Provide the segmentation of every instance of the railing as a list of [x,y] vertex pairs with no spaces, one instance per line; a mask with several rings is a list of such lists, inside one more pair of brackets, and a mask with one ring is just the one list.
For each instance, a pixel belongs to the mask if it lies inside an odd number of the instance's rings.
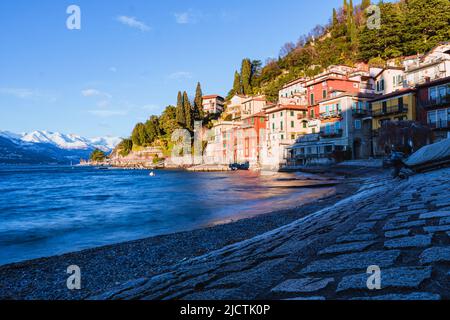
[[352,110],[352,114],[356,116],[367,116],[371,114],[371,112],[369,110],[360,108],[353,108]]
[[304,119],[308,119],[309,117],[310,116],[306,113],[307,114],[300,113],[297,115],[297,119],[299,120]]
[[390,106],[376,110],[373,110],[372,113],[373,116],[380,116],[392,114],[407,113],[408,111],[408,106],[409,105],[405,104],[404,105]]
[[437,99],[431,99],[421,100],[420,102],[420,106],[427,108],[431,107],[440,106],[448,104],[450,104],[450,95],[446,95]]
[[343,134],[343,130],[341,129],[337,130],[334,130],[330,132],[321,132],[320,134],[322,138],[329,138],[342,137]]
[[429,123],[428,126],[433,129],[449,129],[450,127],[450,120],[438,120],[438,121],[433,123]]

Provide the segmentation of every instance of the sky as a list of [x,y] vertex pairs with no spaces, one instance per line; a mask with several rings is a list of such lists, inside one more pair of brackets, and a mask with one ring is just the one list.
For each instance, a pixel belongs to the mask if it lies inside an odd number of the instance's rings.
[[[194,95],[197,82],[202,84],[203,93],[226,95],[232,86],[234,71],[240,68],[241,59],[246,58],[264,60],[278,56],[281,46],[288,41],[295,42],[301,35],[309,32],[315,25],[328,23],[333,9],[341,5],[343,0],[165,0],[112,0],[1,0],[0,5],[0,129],[17,133],[45,130],[76,134],[87,137],[111,136],[127,137],[136,123],[145,121],[151,114],[160,114],[165,107],[176,103],[177,92],[186,90],[190,96]],[[66,22],[70,15],[66,12],[69,5],[77,5],[81,11],[81,30],[67,29]]]

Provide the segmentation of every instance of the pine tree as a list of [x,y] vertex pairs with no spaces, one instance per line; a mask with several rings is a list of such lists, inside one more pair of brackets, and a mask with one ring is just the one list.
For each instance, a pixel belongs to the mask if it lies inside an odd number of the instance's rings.
[[186,92],[183,92],[183,106],[185,117],[185,128],[192,131],[193,129],[193,119],[192,115],[193,115],[191,104],[189,100],[188,96]]
[[181,92],[178,92],[177,104],[176,109],[176,118],[177,122],[180,126],[185,127],[186,125],[186,119],[184,107],[183,98]]
[[241,76],[242,88],[243,94],[247,95],[252,93],[251,80],[252,82],[252,65],[250,59],[244,59],[242,62],[241,72]]
[[241,78],[239,72],[235,71],[234,81],[233,86],[233,93],[236,94],[242,94],[242,89]]
[[198,82],[196,89],[196,92],[194,102],[194,120],[203,120],[205,115],[204,114],[203,106],[202,105],[203,101],[202,97],[203,97],[202,89],[201,88],[201,84]]

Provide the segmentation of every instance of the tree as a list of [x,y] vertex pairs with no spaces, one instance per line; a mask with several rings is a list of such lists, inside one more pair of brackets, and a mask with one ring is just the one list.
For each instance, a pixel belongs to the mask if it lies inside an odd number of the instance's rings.
[[284,44],[280,50],[279,55],[282,58],[286,57],[289,54],[296,48],[295,44],[292,42],[288,42]]
[[333,7],[332,23],[332,27],[335,28],[338,24],[339,23],[336,9],[334,8]]
[[159,120],[157,116],[151,116],[149,120],[145,123],[145,127],[146,133],[145,137],[146,141],[145,140],[145,145],[149,145],[153,143],[161,134],[161,131],[159,125]]
[[193,114],[194,116],[194,120],[199,121],[199,120],[203,120],[205,115],[204,116],[203,103],[203,95],[200,83],[198,82],[196,89],[196,92],[194,102],[194,110]]
[[186,118],[185,114],[183,97],[181,92],[178,92],[177,102],[176,109],[176,118],[177,122],[181,127],[185,127],[186,125]]
[[185,128],[191,131],[193,130],[193,112],[192,107],[187,94],[186,92],[183,92],[183,105],[185,117]]
[[179,126],[176,118],[177,108],[173,106],[167,106],[165,110],[163,112],[159,119],[160,129],[161,129],[163,134],[170,136],[172,135],[172,134]]
[[233,87],[233,94],[242,94],[242,87],[241,78],[240,74],[236,71],[235,72]]
[[133,130],[131,140],[132,138],[133,145],[138,146],[146,146],[148,142],[149,139],[148,138],[146,128],[144,124],[142,123],[138,123]]
[[91,153],[90,158],[90,160],[94,162],[100,162],[105,160],[106,156],[106,154],[102,151],[98,149],[96,149]]
[[371,1],[369,0],[362,0],[361,6],[362,10],[364,10],[370,6],[371,5]]
[[247,58],[242,61],[241,71],[242,93],[247,95],[252,93],[252,89],[251,85],[252,79],[252,65],[250,59]]
[[133,146],[133,143],[131,139],[123,139],[119,145],[118,144],[118,149],[119,155],[123,156],[121,157],[127,157],[125,156],[129,155],[132,150]]

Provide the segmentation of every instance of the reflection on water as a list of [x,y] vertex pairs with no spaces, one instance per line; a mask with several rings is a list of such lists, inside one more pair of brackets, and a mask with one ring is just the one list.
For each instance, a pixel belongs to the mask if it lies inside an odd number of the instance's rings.
[[314,176],[294,174],[261,174],[250,172],[220,173],[193,173],[181,171],[159,171],[156,176],[150,177],[147,171],[99,170],[92,168],[46,167],[0,167],[0,264],[47,256],[152,236],[193,229],[209,225],[221,223],[300,205],[329,193],[334,188],[304,189],[291,187],[317,183]]

